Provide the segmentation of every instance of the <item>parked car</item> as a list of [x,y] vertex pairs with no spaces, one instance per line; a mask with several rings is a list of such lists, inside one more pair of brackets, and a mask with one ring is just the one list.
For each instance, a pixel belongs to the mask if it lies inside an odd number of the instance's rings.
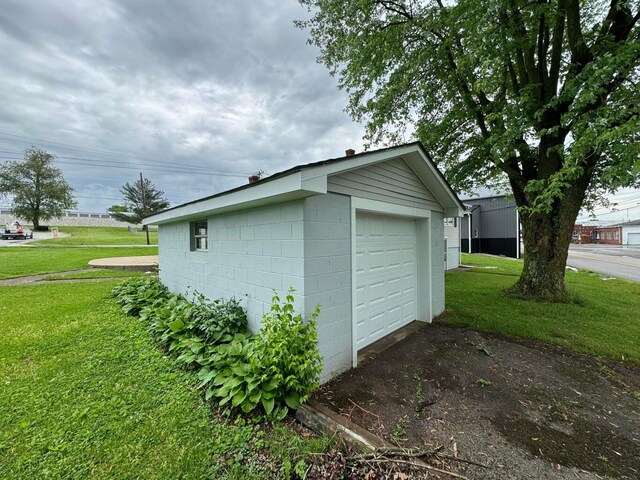
[[33,238],[33,232],[27,227],[22,225],[16,220],[10,224],[6,224],[2,230],[1,235],[2,240],[12,239],[26,239]]

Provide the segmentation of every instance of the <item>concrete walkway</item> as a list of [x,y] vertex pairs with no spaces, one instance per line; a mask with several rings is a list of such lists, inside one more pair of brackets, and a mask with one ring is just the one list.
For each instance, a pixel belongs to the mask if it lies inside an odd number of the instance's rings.
[[89,261],[89,265],[94,268],[136,271],[148,271],[157,269],[158,259],[158,255],[151,255],[149,256],[139,256],[117,257],[96,259]]

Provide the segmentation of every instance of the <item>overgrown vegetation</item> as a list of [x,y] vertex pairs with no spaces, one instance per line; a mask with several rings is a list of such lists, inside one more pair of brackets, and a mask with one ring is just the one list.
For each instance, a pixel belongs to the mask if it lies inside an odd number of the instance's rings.
[[316,320],[319,308],[312,314],[310,321],[305,322],[300,314],[295,315],[293,289],[289,292],[283,302],[275,293],[270,313],[264,315],[260,332],[256,336],[248,333],[246,314],[237,300],[208,302],[202,295],[197,295],[194,302],[187,301],[183,296],[170,293],[157,279],[130,279],[116,287],[113,292],[125,313],[139,317],[147,326],[152,335],[188,368],[196,369],[207,400],[214,399],[219,407],[259,413],[269,419],[283,419],[290,409],[297,409],[317,386],[321,367],[321,360],[317,345]]
[[566,277],[568,293],[573,302],[556,304],[540,302],[526,302],[503,294],[503,290],[511,285],[522,269],[522,261],[488,256],[463,254],[461,263],[474,266],[471,270],[446,273],[446,295],[447,311],[440,321],[513,336],[546,342],[593,355],[640,363],[640,345],[636,339],[640,337],[640,283],[617,279],[604,280],[602,275],[584,271],[567,271]]

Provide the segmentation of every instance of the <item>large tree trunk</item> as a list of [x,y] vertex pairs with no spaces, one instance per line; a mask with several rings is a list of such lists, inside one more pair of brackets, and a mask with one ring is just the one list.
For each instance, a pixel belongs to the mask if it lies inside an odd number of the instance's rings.
[[33,227],[33,231],[37,231],[39,227],[40,223],[39,220],[39,216],[38,218],[37,216],[32,218]]
[[[565,273],[568,251],[575,222],[583,201],[590,176],[586,175],[568,188],[563,199],[556,202],[551,212],[545,213],[521,213],[520,218],[522,226],[524,246],[524,261],[522,274],[516,284],[507,291],[520,297],[558,302],[567,301],[567,295],[565,285]],[[525,195],[516,195],[516,200],[520,196],[521,202]]]
[[565,270],[569,244],[573,228],[573,223],[561,224],[554,222],[552,215],[542,214],[523,215],[521,221],[523,230],[524,248],[524,263],[522,273],[518,281],[509,291],[519,296],[554,301],[564,301],[566,296],[565,283]]

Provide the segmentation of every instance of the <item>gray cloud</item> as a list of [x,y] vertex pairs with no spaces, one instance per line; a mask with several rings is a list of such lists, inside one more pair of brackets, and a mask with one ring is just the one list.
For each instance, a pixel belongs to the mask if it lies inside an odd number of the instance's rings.
[[[33,142],[59,155],[61,169],[76,188],[81,209],[102,210],[117,201],[119,185],[134,180],[141,169],[175,204],[242,184],[247,178],[160,170],[179,165],[246,174],[262,169],[272,173],[292,165],[340,155],[348,148],[362,149],[362,128],[352,123],[343,111],[347,100],[325,68],[315,63],[316,50],[306,44],[306,33],[293,27],[293,20],[307,14],[295,1],[254,1],[218,2],[190,1],[156,2],[151,0],[95,2],[89,0],[24,2],[17,0],[5,2],[0,12],[0,42],[3,52],[0,64],[0,150],[18,153]],[[1,134],[6,133],[105,151],[127,152],[120,156],[71,149],[49,143],[5,136]],[[126,163],[130,170],[82,165],[64,156]],[[152,159],[157,168],[148,168]],[[20,156],[2,152],[0,156]]]

